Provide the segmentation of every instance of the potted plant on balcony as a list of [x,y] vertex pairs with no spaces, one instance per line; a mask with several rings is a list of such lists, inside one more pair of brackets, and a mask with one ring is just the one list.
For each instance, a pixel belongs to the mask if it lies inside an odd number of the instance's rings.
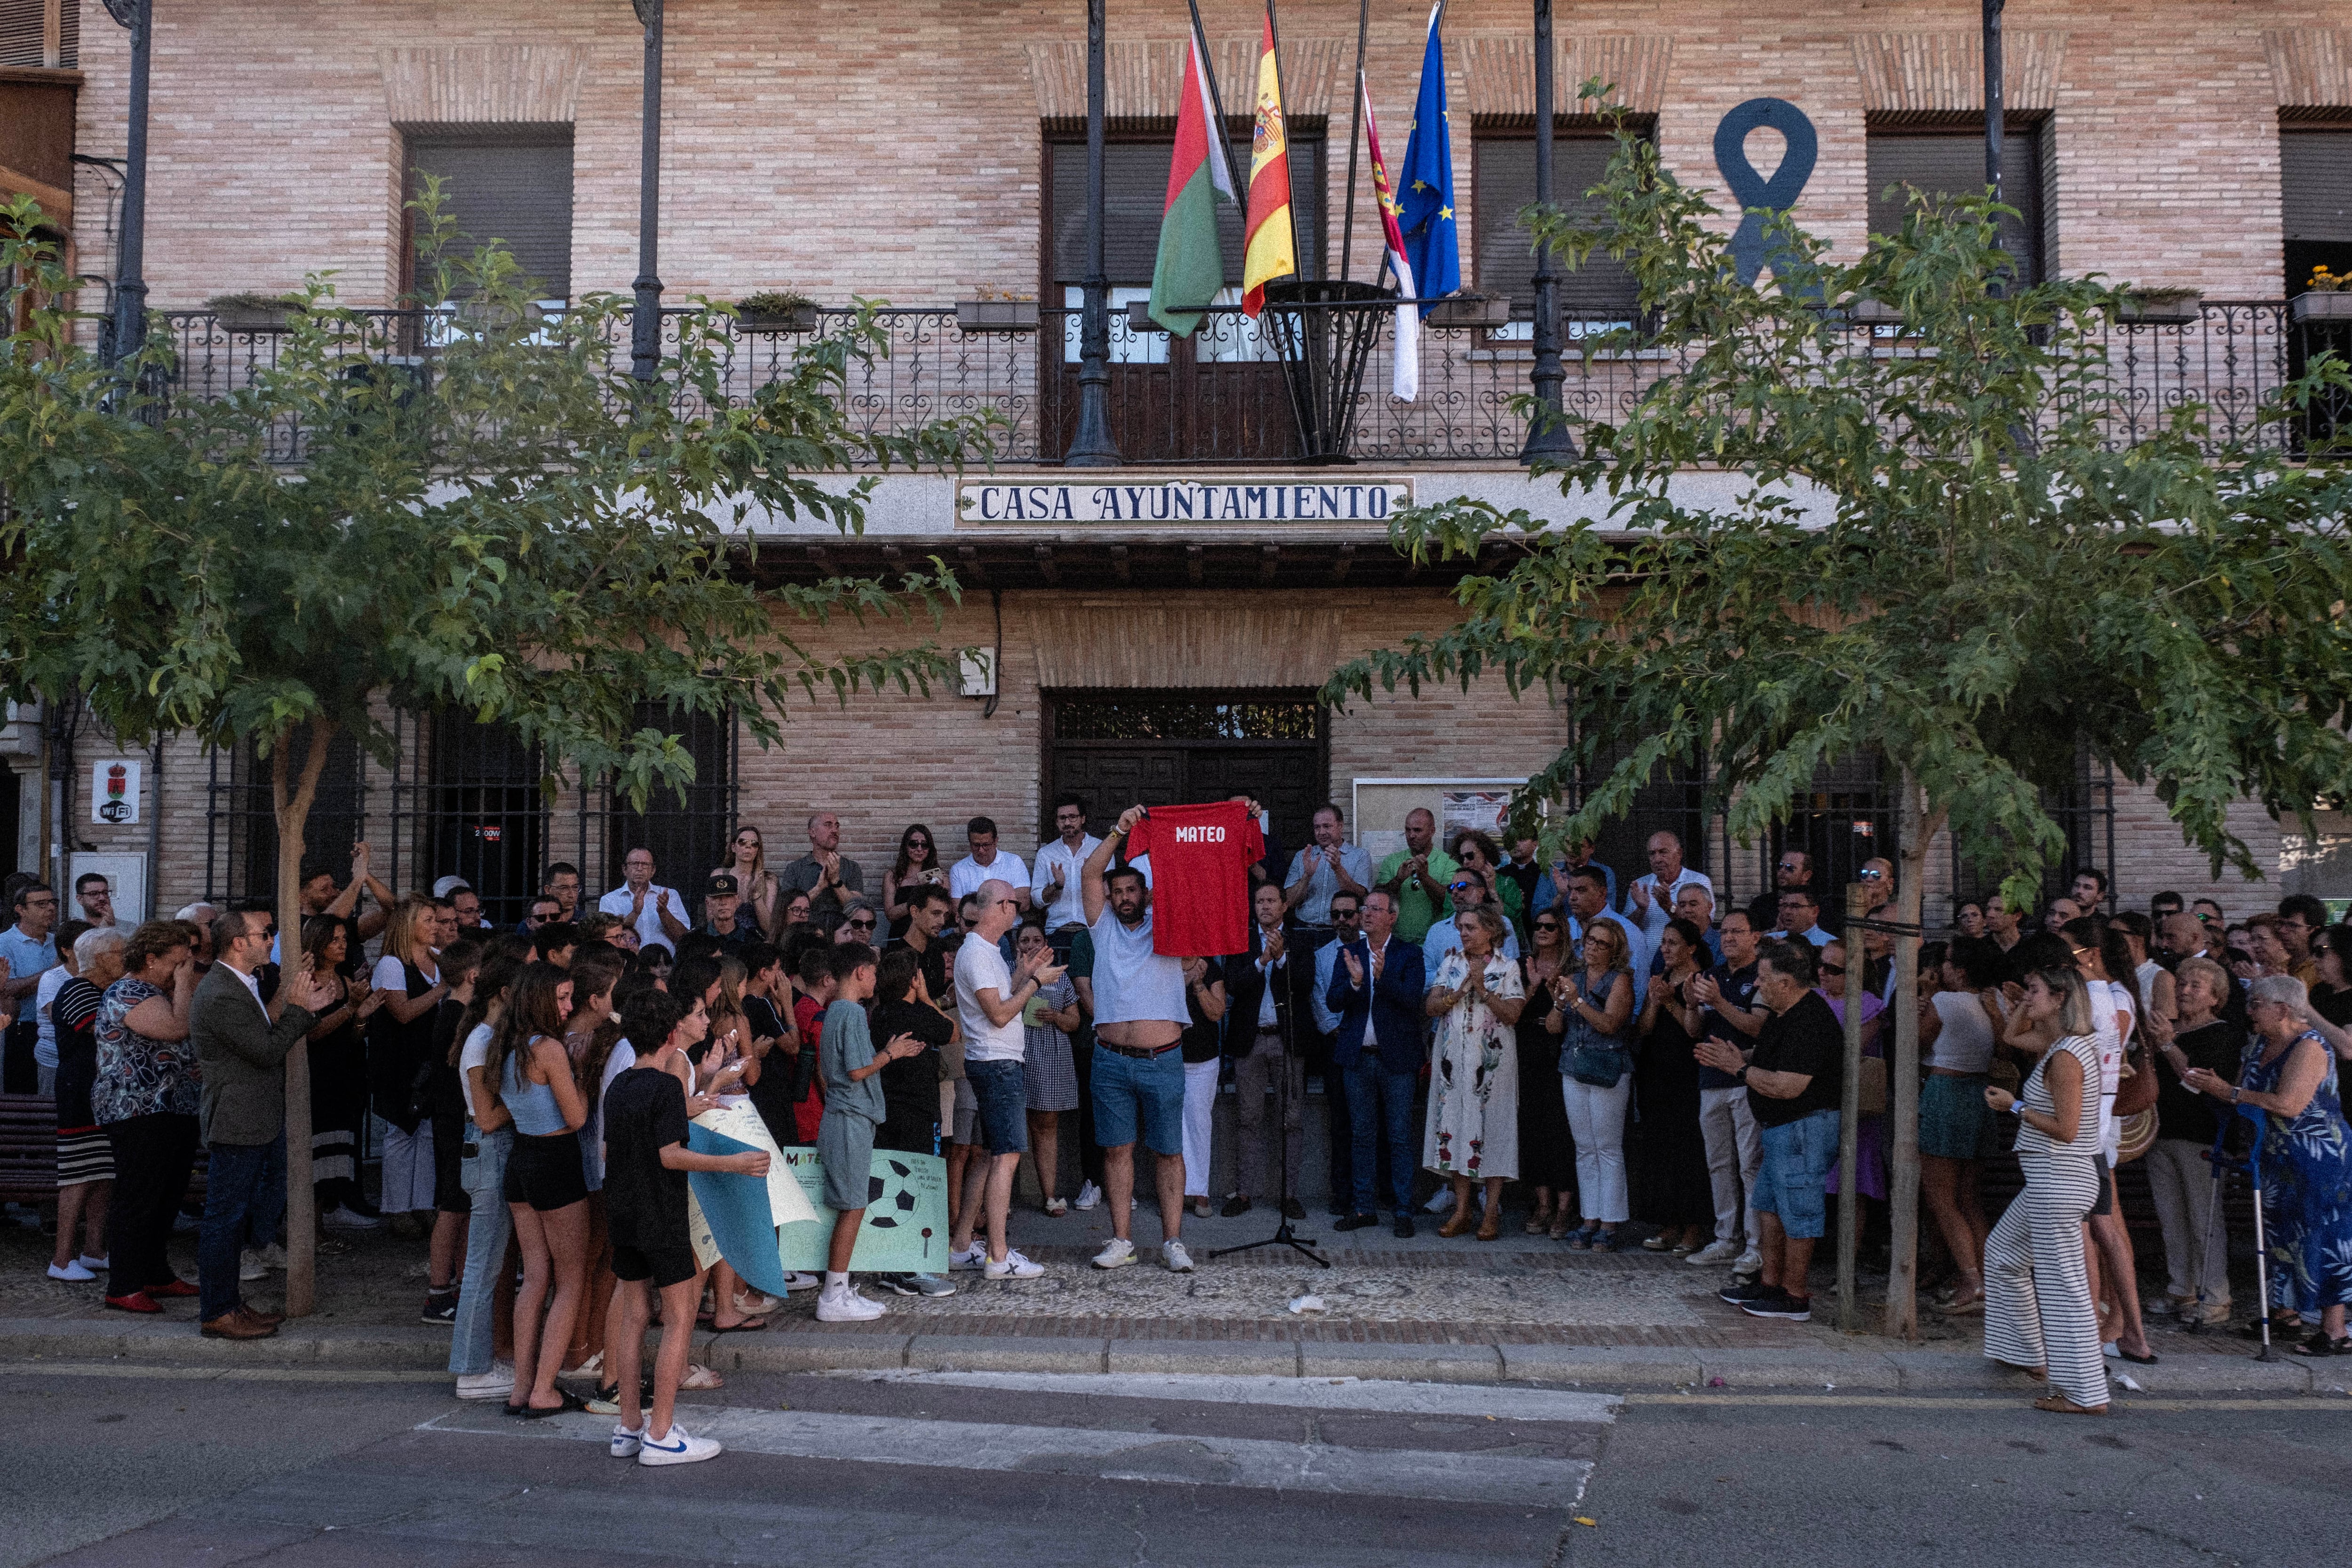
[[2290,300],[2291,318],[2297,321],[2352,321],[2352,273],[2337,274],[2323,264],[2315,268],[2307,283],[2307,290]]
[[1464,327],[1496,330],[1507,325],[1510,320],[1511,302],[1507,296],[1465,291],[1447,297],[1429,309],[1424,319],[1433,327]]
[[816,331],[818,306],[813,299],[791,289],[771,289],[751,293],[735,301],[740,331],[753,333],[811,332]]
[[971,300],[958,301],[956,308],[958,327],[964,332],[1024,332],[1036,331],[1039,323],[1039,310],[1035,298],[983,285]]
[[2165,325],[2186,325],[2198,321],[2201,309],[2202,290],[2184,288],[2145,288],[2127,290],[2123,297],[2119,318],[2127,324]]
[[205,306],[224,331],[235,332],[271,332],[286,331],[292,313],[306,307],[302,296],[290,294],[268,295],[246,291],[214,296],[205,300]]

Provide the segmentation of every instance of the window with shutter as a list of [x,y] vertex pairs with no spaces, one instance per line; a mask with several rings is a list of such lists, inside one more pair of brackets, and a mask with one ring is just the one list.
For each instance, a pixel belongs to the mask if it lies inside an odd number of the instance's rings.
[[[1112,359],[1118,363],[1164,363],[1170,345],[1163,333],[1130,334],[1121,323],[1129,302],[1149,300],[1173,147],[1173,126],[1168,132],[1110,140],[1105,149],[1105,252],[1113,315]],[[1083,137],[1050,137],[1046,143],[1048,175],[1044,216],[1046,304],[1066,310],[1064,360],[1075,364],[1079,357],[1079,321],[1087,268],[1087,144]],[[1304,276],[1321,276],[1326,184],[1324,130],[1294,121],[1290,129],[1293,213],[1298,262]],[[1202,330],[1194,347],[1204,361],[1267,359],[1272,353],[1254,325],[1219,318]],[[1232,206],[1219,206],[1219,234],[1228,287],[1219,304],[1239,305],[1244,256],[1242,213]],[[1246,178],[1247,134],[1235,136]]]
[[[1474,136],[1474,276],[1476,291],[1511,300],[1513,322],[1492,335],[1505,339],[1531,339],[1535,300],[1533,240],[1518,215],[1536,200],[1535,146],[1531,129],[1505,132],[1480,131]],[[1573,274],[1554,262],[1564,336],[1570,342],[1584,334],[1630,327],[1638,305],[1638,288],[1622,264],[1598,250]],[[1601,216],[1602,202],[1583,194],[1602,181],[1616,144],[1603,132],[1556,131],[1553,144],[1553,204],[1575,218]]]
[[[1914,191],[1938,198],[1979,195],[1986,187],[1984,130],[1980,121],[1973,127],[1871,127],[1866,134],[1870,231],[1883,236],[1899,233],[1908,215]],[[2003,203],[2020,215],[2000,220],[2000,244],[2014,259],[2020,279],[2029,286],[2042,279],[2044,260],[2044,212],[2041,126],[2013,123],[2004,132],[2001,154]]]
[[539,298],[562,300],[571,297],[573,199],[573,136],[571,124],[499,127],[427,127],[407,132],[408,195],[414,198],[428,174],[443,182],[443,210],[455,219],[457,247],[466,253],[495,238],[514,255],[525,277],[535,281]]
[[2285,292],[2291,296],[2310,289],[2312,277],[2322,266],[2337,275],[2352,274],[2352,129],[2284,127],[2281,133],[2281,165]]

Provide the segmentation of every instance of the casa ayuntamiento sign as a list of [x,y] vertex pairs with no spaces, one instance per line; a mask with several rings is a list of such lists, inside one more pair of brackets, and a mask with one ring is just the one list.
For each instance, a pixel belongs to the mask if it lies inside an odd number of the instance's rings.
[[1384,526],[1398,510],[1413,503],[1413,487],[1411,479],[1350,477],[1338,481],[1287,475],[1171,478],[1104,476],[1079,480],[1010,480],[967,479],[957,483],[957,520],[961,526],[1108,523],[1176,525],[1234,523],[1368,524]]

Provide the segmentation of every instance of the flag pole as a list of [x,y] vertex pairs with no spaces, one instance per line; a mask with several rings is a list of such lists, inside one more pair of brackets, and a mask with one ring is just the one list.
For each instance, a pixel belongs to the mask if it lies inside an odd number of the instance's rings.
[[1366,91],[1364,69],[1370,0],[1360,0],[1359,32],[1354,77],[1354,96],[1351,107],[1351,129],[1343,227],[1341,281],[1347,281],[1350,276],[1353,226],[1358,174],[1359,150],[1361,138],[1361,121]]
[[1187,0],[1195,37],[1200,47],[1202,64],[1216,120],[1215,139],[1227,164],[1229,181],[1235,193],[1235,200],[1245,218],[1247,207],[1247,184],[1234,155],[1226,117],[1197,0]]
[[[1283,153],[1286,188],[1290,192],[1294,227],[1294,251],[1297,247],[1295,233],[1297,199],[1295,184],[1291,179],[1292,163],[1287,119],[1289,103],[1284,79],[1278,22],[1276,16],[1275,0],[1265,0],[1265,13],[1276,78],[1276,91],[1283,115]],[[1303,279],[1307,275],[1299,269],[1294,254],[1293,278]],[[1242,206],[1246,215],[1248,205],[1245,196]]]

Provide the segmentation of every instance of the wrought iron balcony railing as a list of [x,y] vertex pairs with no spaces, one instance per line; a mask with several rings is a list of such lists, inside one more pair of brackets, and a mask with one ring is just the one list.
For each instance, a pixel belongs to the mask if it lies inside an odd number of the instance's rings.
[[[1056,464],[1076,426],[1078,311],[1045,308],[1034,329],[965,329],[953,308],[887,308],[879,312],[888,353],[851,365],[846,408],[857,426],[879,434],[903,433],[941,417],[992,412],[998,419],[995,462]],[[2285,301],[2205,301],[2181,321],[2114,322],[2104,335],[2114,401],[2105,421],[2117,447],[2142,441],[2184,404],[2203,403],[2217,441],[2242,438],[2295,455],[2352,435],[2352,406],[2323,409],[2294,426],[2257,426],[2262,402],[2325,348],[2352,356],[2352,320],[2296,320]],[[1110,426],[1125,461],[1158,465],[1286,462],[1300,453],[1297,426],[1271,336],[1235,309],[1216,308],[1189,341],[1134,329],[1123,310],[1111,314]],[[1402,466],[1495,464],[1517,459],[1527,426],[1513,401],[1528,390],[1532,354],[1524,322],[1494,327],[1423,324],[1418,349],[1419,395],[1409,402],[1391,394],[1396,335],[1385,318],[1375,332],[1356,400],[1349,455],[1360,463]],[[170,395],[204,398],[224,396],[277,362],[284,331],[230,327],[208,311],[160,312],[177,353]],[[1573,317],[1565,323],[1568,413],[1577,421],[1621,417],[1656,378],[1687,365],[1690,349],[1668,347],[1584,355],[1578,345],[1622,322]],[[853,313],[824,309],[797,331],[762,331],[730,322],[721,395],[730,400],[751,397],[816,335],[844,331]],[[441,323],[428,311],[362,311],[365,357],[428,375]],[[300,432],[287,431],[279,458],[299,460]],[[616,365],[626,365],[626,321],[610,346]],[[1895,328],[1856,324],[1901,352]],[[670,340],[683,310],[665,311]]]

